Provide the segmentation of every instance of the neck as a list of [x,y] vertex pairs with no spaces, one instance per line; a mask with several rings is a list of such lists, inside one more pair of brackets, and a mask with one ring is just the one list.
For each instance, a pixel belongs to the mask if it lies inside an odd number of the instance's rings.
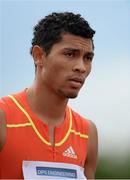
[[55,94],[51,93],[47,90],[45,88],[41,89],[41,87],[39,88],[34,85],[28,89],[27,92],[27,96],[28,102],[31,108],[40,118],[42,121],[44,118],[45,123],[49,125],[57,125],[63,122],[65,115],[65,110],[67,105],[68,99],[64,99],[60,97]]

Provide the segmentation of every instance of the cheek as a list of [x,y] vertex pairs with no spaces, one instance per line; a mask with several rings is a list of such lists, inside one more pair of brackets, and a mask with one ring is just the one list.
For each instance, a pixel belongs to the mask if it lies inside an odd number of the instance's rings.
[[86,70],[86,77],[91,73],[92,65],[89,65]]
[[49,81],[55,83],[53,82],[57,83],[62,81],[65,77],[67,73],[66,71],[66,67],[65,66],[57,65],[59,64],[55,65],[54,65],[48,68],[43,75],[43,79],[45,74],[45,79],[46,77]]
[[57,64],[52,67],[53,74],[54,72],[57,76],[57,78],[60,78],[60,75],[64,76],[68,71],[68,66],[66,64],[62,63],[58,64]]

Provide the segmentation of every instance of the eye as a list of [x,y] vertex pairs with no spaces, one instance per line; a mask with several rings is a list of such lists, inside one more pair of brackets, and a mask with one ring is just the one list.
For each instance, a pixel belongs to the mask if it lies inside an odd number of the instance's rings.
[[93,56],[87,56],[83,59],[86,61],[90,61],[90,63],[93,59]]
[[65,56],[70,58],[74,57],[75,53],[74,55],[74,52],[65,52],[64,54]]

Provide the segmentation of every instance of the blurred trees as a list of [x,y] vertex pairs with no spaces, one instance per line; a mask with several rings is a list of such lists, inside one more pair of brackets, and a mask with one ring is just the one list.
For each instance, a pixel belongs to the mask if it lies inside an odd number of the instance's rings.
[[98,162],[96,174],[96,179],[130,179],[130,156],[126,158],[119,158],[119,160],[116,156],[115,158],[113,157],[108,156],[110,157],[101,156],[103,157],[100,157]]

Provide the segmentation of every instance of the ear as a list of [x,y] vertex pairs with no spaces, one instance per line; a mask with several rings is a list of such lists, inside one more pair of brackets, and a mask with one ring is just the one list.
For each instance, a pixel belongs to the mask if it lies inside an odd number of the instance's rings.
[[34,60],[34,64],[37,66],[42,66],[43,64],[44,51],[43,50],[40,46],[36,45],[34,45],[32,49],[32,55]]

